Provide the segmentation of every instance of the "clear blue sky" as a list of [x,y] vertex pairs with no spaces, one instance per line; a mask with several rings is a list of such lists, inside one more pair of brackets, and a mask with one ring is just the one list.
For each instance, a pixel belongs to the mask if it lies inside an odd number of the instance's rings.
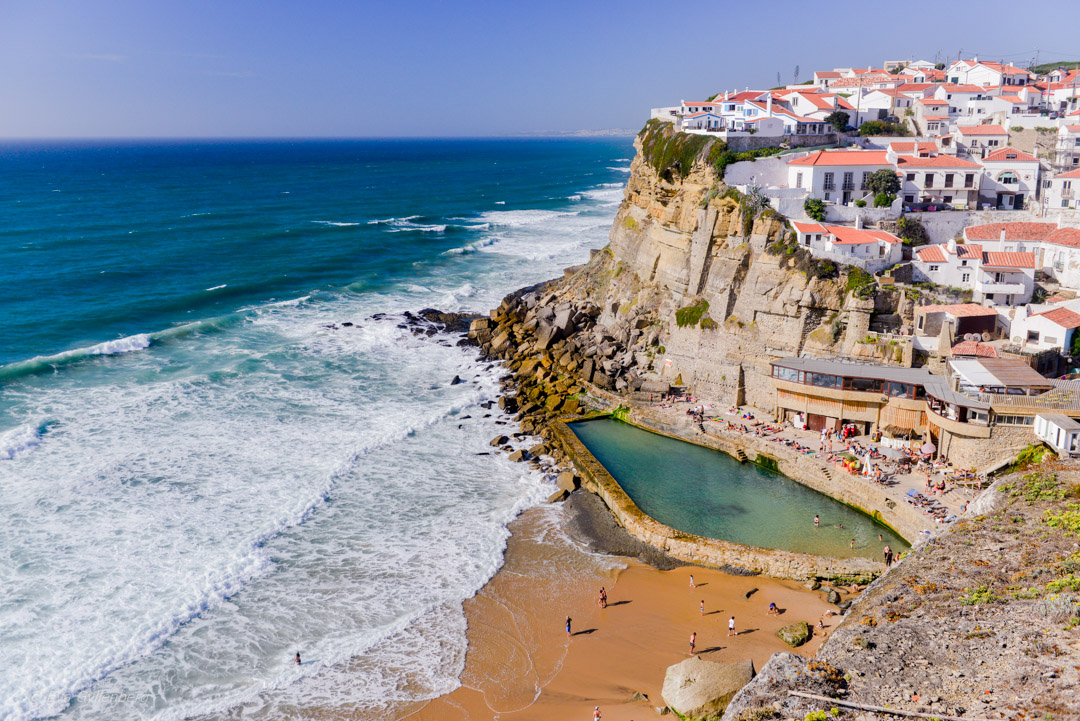
[[465,136],[514,134],[527,131],[641,127],[651,107],[698,99],[724,88],[775,85],[777,70],[786,84],[799,64],[801,81],[832,66],[879,64],[883,60],[977,52],[984,58],[1024,63],[1041,48],[1040,62],[1080,56],[1078,0],[1043,0],[1030,4],[993,0],[927,6],[861,1],[688,2],[485,1],[281,0],[0,0],[0,137],[285,136]]

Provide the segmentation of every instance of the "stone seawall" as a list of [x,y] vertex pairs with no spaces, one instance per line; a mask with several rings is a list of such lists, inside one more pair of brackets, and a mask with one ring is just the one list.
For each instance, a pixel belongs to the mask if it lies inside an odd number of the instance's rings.
[[800,580],[816,578],[866,582],[884,571],[884,564],[863,558],[838,559],[780,550],[756,548],[735,543],[693,535],[670,528],[644,513],[577,437],[564,421],[555,421],[550,426],[552,437],[577,468],[587,489],[595,493],[602,499],[618,522],[634,537],[682,561],[714,567],[730,567],[744,569],[776,578]]

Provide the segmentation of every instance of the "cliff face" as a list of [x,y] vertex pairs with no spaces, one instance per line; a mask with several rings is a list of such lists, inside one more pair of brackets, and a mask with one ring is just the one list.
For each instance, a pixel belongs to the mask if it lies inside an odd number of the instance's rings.
[[[891,361],[856,343],[866,336],[875,301],[857,299],[847,293],[843,271],[826,280],[800,270],[788,252],[770,253],[765,248],[791,235],[783,218],[767,211],[752,218],[737,193],[726,191],[709,159],[715,155],[711,138],[683,175],[680,168],[657,170],[655,159],[642,152],[643,136],[639,137],[624,200],[611,227],[609,253],[598,255],[581,273],[592,281],[582,284],[602,311],[598,325],[616,327],[629,318],[646,318],[658,331],[651,358],[651,371],[665,381],[688,386],[694,393],[728,402],[748,402],[767,408],[772,406],[768,360],[807,351],[820,356],[858,355]],[[898,299],[879,298],[877,311],[895,312]],[[681,326],[676,312],[682,308],[704,308],[695,322],[689,322],[696,313],[687,313]]]

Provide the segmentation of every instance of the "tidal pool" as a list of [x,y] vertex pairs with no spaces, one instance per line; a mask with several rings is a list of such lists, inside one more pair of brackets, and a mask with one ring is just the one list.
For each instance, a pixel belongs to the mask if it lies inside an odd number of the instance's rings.
[[[758,547],[787,550],[840,558],[858,556],[881,560],[884,547],[888,544],[895,552],[909,547],[902,538],[867,515],[791,479],[751,463],[741,463],[727,454],[650,432],[614,419],[602,419],[568,424],[592,454],[606,468],[643,512],[665,525],[687,533]],[[820,527],[814,527],[814,515],[820,516]]]

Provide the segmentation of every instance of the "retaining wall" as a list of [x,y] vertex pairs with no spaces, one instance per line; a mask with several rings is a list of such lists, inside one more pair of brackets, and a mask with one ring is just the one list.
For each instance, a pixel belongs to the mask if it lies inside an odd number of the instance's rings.
[[633,536],[679,560],[711,567],[737,567],[776,578],[798,580],[818,578],[865,582],[885,571],[884,564],[863,558],[838,559],[773,549],[763,549],[682,532],[664,525],[643,512],[563,421],[556,421],[550,425],[555,440],[576,466],[587,489],[597,494],[605,503],[619,524]]

